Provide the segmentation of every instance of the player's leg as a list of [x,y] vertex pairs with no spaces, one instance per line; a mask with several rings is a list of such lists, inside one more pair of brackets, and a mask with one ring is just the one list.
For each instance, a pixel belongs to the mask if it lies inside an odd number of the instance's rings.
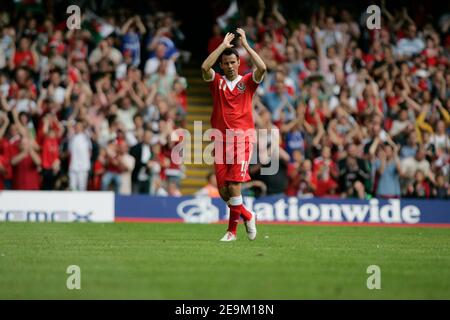
[[232,216],[232,212],[234,213],[233,217],[237,228],[238,222],[241,215],[244,219],[244,224],[246,228],[247,235],[249,240],[255,240],[257,232],[256,225],[256,214],[251,212],[245,207],[243,203],[243,199],[241,193],[241,182],[236,182],[228,181],[228,191],[230,195],[230,199],[228,202],[230,209],[230,219]]
[[[221,198],[227,203],[229,199],[228,187],[225,178],[227,173],[227,169],[225,164],[221,164],[215,163],[215,172],[216,176],[217,184]],[[232,233],[233,227],[233,220],[230,213],[229,222],[229,223],[227,231],[225,235],[221,240],[222,241],[232,241],[236,240],[236,232]]]
[[[226,153],[224,151],[225,145],[226,144],[220,141],[215,141],[215,147],[214,151],[215,165],[214,163],[217,185],[221,198],[228,204],[230,196],[228,192],[228,188],[227,184],[226,179],[228,172],[228,167],[225,160]],[[234,221],[235,219],[232,214],[230,214],[228,228],[226,234],[219,241],[232,241],[236,240],[236,227],[234,227]]]
[[[229,190],[230,196],[234,192],[235,196],[241,196],[241,188],[240,183],[250,181],[251,179],[248,171],[253,149],[253,144],[248,141],[243,142],[239,142],[234,144],[234,150],[235,160],[234,164],[230,166],[230,169],[228,173],[228,179],[239,183],[239,188],[235,187],[234,186],[235,190]],[[252,214],[242,203],[241,210],[241,216],[245,222],[252,218]]]
[[[236,188],[233,182],[228,182],[223,189],[224,199],[226,199],[227,204],[230,210],[228,228],[227,233],[221,241],[229,241],[236,240],[237,227],[239,222],[240,215],[239,200],[232,196],[240,193],[240,184],[238,193],[235,192],[230,194],[230,190],[235,190]],[[242,203],[242,197],[241,200]]]
[[229,199],[227,203],[230,210],[229,221],[227,233],[231,233],[236,237],[237,228],[241,214],[242,198],[240,194],[240,183],[236,182],[227,182],[227,192],[225,192],[229,195]]
[[226,186],[221,186],[223,187],[219,188],[219,193],[223,201],[226,201],[224,202],[228,203],[230,196],[228,191],[228,187]]
[[256,237],[256,214],[250,211],[244,206],[241,191],[241,183],[243,182],[250,181],[250,177],[248,171],[253,145],[248,141],[242,144],[235,144],[235,149],[234,151],[236,156],[234,164],[229,165],[229,168],[227,176],[228,188],[228,192],[230,196],[228,203],[230,207],[230,217],[231,215],[231,207],[232,205],[234,210],[239,212],[239,217],[242,216],[244,220],[248,238],[253,241]]
[[[222,199],[229,205],[229,201],[231,197],[229,189],[230,188],[229,183],[227,185],[219,189],[219,193]],[[252,219],[251,218],[252,213],[248,210],[246,208],[244,204],[242,202],[243,209],[240,215],[244,220],[244,221]],[[238,188],[232,185],[231,188],[236,189],[235,193],[237,196],[241,196],[241,192],[240,191],[241,189],[240,184],[241,186],[240,182]],[[239,189],[239,191],[236,190]]]

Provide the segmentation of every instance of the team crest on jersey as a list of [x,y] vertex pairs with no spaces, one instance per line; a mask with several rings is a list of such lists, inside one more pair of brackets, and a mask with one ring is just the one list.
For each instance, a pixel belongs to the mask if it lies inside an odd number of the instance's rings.
[[237,85],[237,86],[240,92],[241,91],[245,91],[246,87],[244,82],[239,82]]

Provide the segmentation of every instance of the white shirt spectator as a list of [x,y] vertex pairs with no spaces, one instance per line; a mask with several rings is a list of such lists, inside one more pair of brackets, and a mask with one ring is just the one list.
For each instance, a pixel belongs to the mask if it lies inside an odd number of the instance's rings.
[[21,99],[17,100],[13,99],[12,101],[11,99],[11,104],[15,110],[17,110],[18,113],[23,112],[31,113],[35,110],[37,106],[35,102],[35,101],[28,99]]
[[318,35],[321,40],[322,38],[322,42],[324,47],[323,49],[326,50],[328,47],[333,46],[339,43],[342,43],[343,39],[343,34],[339,31],[321,30]]
[[[334,95],[330,98],[328,105],[330,112],[333,112],[337,107],[341,105],[341,103],[338,96]],[[351,110],[356,112],[357,110],[357,103],[355,98],[353,97],[349,97],[348,100],[348,102],[351,108]]]
[[125,138],[127,143],[130,148],[138,143],[138,141],[133,131],[127,131],[125,134]]
[[433,146],[434,144],[435,149],[440,148],[441,148],[447,151],[445,152],[449,152],[450,150],[450,139],[446,134],[436,135],[438,134],[433,134],[430,139],[430,142]]
[[132,186],[131,175],[135,165],[135,161],[134,157],[129,154],[126,154],[122,155],[122,162],[126,168],[127,169],[120,174],[121,180],[119,194],[126,195],[130,195],[132,191]]
[[398,120],[394,120],[391,128],[390,132],[389,132],[391,136],[395,136],[404,130],[410,123],[411,122],[407,120],[403,121]]
[[124,125],[127,130],[133,130],[135,129],[135,125],[133,119],[133,118],[136,113],[136,109],[135,107],[131,107],[131,108],[125,110],[120,108],[117,112],[117,119]]
[[91,166],[90,156],[92,147],[90,139],[86,133],[79,133],[71,137],[69,141],[69,152],[71,157],[69,169],[71,171],[89,171]]
[[10,86],[8,83],[2,83],[4,84],[0,84],[0,92],[1,92],[3,96],[7,97],[9,92]]
[[397,43],[397,55],[402,56],[410,56],[421,53],[425,47],[423,40],[417,37],[413,39],[406,38],[400,39]]
[[[118,65],[122,62],[123,58],[122,53],[117,49],[113,47],[111,47],[110,51],[108,54],[107,58],[111,61],[112,61],[114,65]],[[102,59],[103,55],[101,49],[97,47],[97,48],[93,50],[89,57],[89,61],[88,59],[90,65],[94,65],[98,63]]]
[[401,161],[401,166],[403,169],[405,176],[409,178],[414,178],[415,173],[419,170],[421,170],[427,177],[430,173],[430,164],[425,158],[421,161],[416,161],[418,160],[413,157],[408,157],[410,158],[406,158]]
[[65,99],[65,89],[62,87],[60,86],[56,88],[55,87],[54,92],[52,97],[53,101],[54,101],[59,104],[63,104]]
[[116,74],[116,79],[117,79],[121,80],[126,78],[127,68],[128,70],[128,65],[125,63],[121,63],[116,69],[115,76]]

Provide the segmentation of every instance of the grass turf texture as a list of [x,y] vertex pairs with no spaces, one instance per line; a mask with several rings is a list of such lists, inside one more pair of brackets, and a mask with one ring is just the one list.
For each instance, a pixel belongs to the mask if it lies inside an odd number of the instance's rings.
[[[294,299],[450,299],[450,229],[323,226],[260,225],[257,241],[247,241],[242,223],[239,227],[238,242],[222,243],[217,240],[225,233],[226,225],[160,224],[137,224],[131,223],[91,224],[0,223],[0,299]],[[68,265],[78,265],[81,269],[81,290],[67,290],[66,285]],[[370,275],[365,272],[369,265],[378,265],[381,269],[381,290],[368,290],[365,283]]]

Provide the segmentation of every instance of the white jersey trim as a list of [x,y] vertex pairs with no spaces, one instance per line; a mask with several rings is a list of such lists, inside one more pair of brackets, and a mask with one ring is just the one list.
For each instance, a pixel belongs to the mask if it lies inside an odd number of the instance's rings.
[[238,77],[232,81],[228,80],[225,75],[224,77],[223,77],[227,85],[227,87],[231,90],[229,91],[233,91],[238,82],[242,79],[242,76],[240,75],[238,75]]

